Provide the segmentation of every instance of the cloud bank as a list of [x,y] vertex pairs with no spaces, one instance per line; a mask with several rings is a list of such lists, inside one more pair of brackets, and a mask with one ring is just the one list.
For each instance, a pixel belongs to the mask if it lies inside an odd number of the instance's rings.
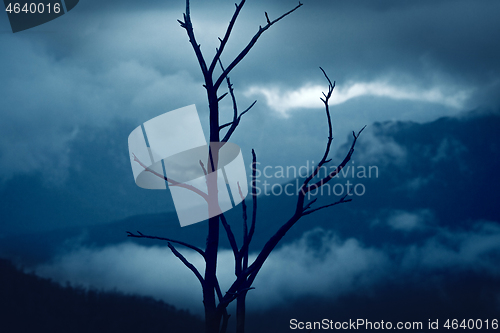
[[[332,232],[318,228],[305,233],[301,239],[275,250],[263,267],[248,298],[248,308],[252,311],[270,309],[304,297],[322,297],[332,299],[352,293],[363,293],[387,281],[410,275],[417,276],[442,269],[459,274],[465,271],[479,272],[489,276],[500,276],[500,270],[496,264],[500,254],[500,225],[480,220],[470,232],[439,229],[423,243],[385,249],[378,247],[368,247],[353,238],[342,240]],[[37,266],[35,270],[38,275],[63,283],[69,280],[72,284],[109,290],[115,289],[128,293],[134,293],[156,297],[174,305],[198,313],[202,312],[201,288],[197,279],[166,247],[149,247],[131,242],[100,248],[80,248],[55,258],[52,262]],[[222,289],[228,288],[234,277],[234,259],[231,251],[223,250],[219,252],[218,271]],[[417,225],[417,213],[398,212],[390,217],[388,222],[402,232],[412,231]],[[195,252],[183,251],[187,259],[201,271],[203,265],[202,257]],[[420,212],[420,216],[428,215],[428,212]]]

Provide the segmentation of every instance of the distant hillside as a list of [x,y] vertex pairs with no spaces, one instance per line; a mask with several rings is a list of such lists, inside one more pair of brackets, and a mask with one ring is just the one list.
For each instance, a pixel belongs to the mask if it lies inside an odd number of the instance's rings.
[[15,268],[10,261],[0,259],[0,331],[5,333],[28,332],[74,333],[83,332],[95,333],[102,332],[110,333],[115,332],[139,332],[143,333],[152,332],[183,332],[201,332],[204,325],[200,319],[164,303],[147,297],[131,296],[116,292],[104,292],[67,286],[63,287],[49,280],[40,278],[34,275],[25,273]]
[[[288,242],[298,239],[307,231],[317,227],[335,231],[341,237],[354,237],[370,245],[390,243],[406,244],[430,236],[424,232],[402,236],[400,232],[385,222],[396,212],[428,212],[434,226],[469,229],[473,224],[473,220],[500,221],[500,211],[497,207],[497,197],[494,185],[499,184],[500,148],[496,135],[500,126],[500,112],[471,111],[459,117],[444,117],[428,123],[398,122],[375,123],[368,127],[361,137],[345,178],[333,179],[330,185],[345,185],[348,179],[353,184],[363,184],[366,190],[365,195],[353,197],[353,202],[320,211],[305,217],[289,231],[283,241]],[[146,245],[166,244],[149,240],[131,240],[126,237],[126,231],[136,231],[185,241],[203,247],[206,240],[206,223],[199,223],[181,229],[175,212],[134,215],[124,218],[117,218],[106,223],[71,225],[41,232],[35,228],[28,232],[9,234],[18,226],[28,226],[28,220],[44,225],[44,218],[51,220],[45,211],[20,206],[13,201],[14,188],[24,194],[15,197],[23,203],[41,203],[38,199],[25,194],[25,186],[12,180],[12,188],[0,189],[3,222],[0,226],[0,257],[21,258],[23,263],[30,266],[45,262],[62,252],[68,252],[79,246],[95,246],[99,247],[131,241]],[[257,225],[251,251],[262,248],[266,241],[292,213],[295,207],[296,197],[284,195],[276,196],[263,194],[259,197]],[[236,235],[242,235],[241,206],[224,214]],[[359,166],[377,166],[378,173],[366,178],[352,177],[349,172]],[[340,197],[326,194],[318,196],[316,207],[337,201]],[[338,162],[349,149],[348,145],[338,150],[334,160]],[[226,238],[222,236],[221,247],[229,248]],[[57,209],[66,206],[56,197]],[[77,209],[71,208],[73,216],[81,216]],[[31,217],[22,215],[28,212],[39,215]],[[32,188],[37,184],[29,181],[27,187]],[[291,182],[294,189],[299,180]],[[276,167],[267,173],[277,172]],[[259,181],[267,180],[263,175]],[[144,195],[151,193],[143,190]]]

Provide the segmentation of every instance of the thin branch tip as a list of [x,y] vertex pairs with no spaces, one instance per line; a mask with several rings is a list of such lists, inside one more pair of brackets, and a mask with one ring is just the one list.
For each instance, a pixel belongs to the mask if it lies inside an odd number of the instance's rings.
[[223,95],[218,98],[218,102],[219,102],[225,97],[228,95],[228,92],[224,93]]
[[137,234],[127,231],[128,237],[141,238],[146,238],[150,239],[166,241],[169,243],[173,243],[181,245],[191,249],[197,252],[204,258],[205,258],[205,252],[199,248],[195,246],[185,242],[167,238],[155,236],[145,235],[143,234],[139,231],[137,231]]
[[332,83],[330,79],[323,68],[321,67],[319,67],[320,69],[323,73],[325,77],[329,83],[329,93],[331,93],[331,92],[335,86],[335,80],[333,84]]
[[358,133],[358,138],[359,136],[363,130],[368,126],[366,124]]

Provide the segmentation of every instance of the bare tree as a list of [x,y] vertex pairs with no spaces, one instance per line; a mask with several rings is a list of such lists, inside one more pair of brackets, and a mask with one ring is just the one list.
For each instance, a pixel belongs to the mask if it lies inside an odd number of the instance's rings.
[[[335,86],[322,68],[320,68],[328,83],[328,90],[321,99],[324,104],[328,125],[328,136],[324,153],[320,161],[303,182],[299,190],[295,209],[289,218],[266,243],[253,262],[249,263],[249,247],[255,232],[257,216],[256,169],[256,153],[252,150],[253,161],[252,166],[251,188],[252,200],[251,218],[249,222],[246,201],[242,200],[243,222],[243,231],[242,244],[238,246],[236,239],[224,215],[220,214],[209,219],[206,246],[204,250],[188,243],[167,238],[128,232],[129,237],[158,239],[168,241],[168,246],[176,257],[195,274],[202,287],[205,313],[205,333],[223,333],[227,331],[229,316],[227,309],[228,305],[236,300],[236,332],[243,333],[245,328],[245,306],[247,294],[264,263],[286,233],[304,216],[326,208],[350,201],[346,195],[335,202],[320,207],[312,208],[317,199],[306,202],[306,194],[319,188],[335,177],[351,158],[358,137],[363,129],[357,133],[353,133],[353,140],[350,148],[342,162],[331,172],[321,179],[317,177],[321,167],[330,162],[329,156],[332,140],[332,126],[329,105],[329,101]],[[258,31],[238,55],[225,68],[220,59],[227,44],[233,28],[246,0],[241,0],[236,7],[225,33],[210,63],[207,63],[195,36],[190,14],[190,2],[186,0],[186,10],[182,20],[178,20],[181,26],[186,31],[203,75],[209,106],[210,142],[223,144],[228,141],[240,122],[243,115],[252,108],[255,102],[242,112],[239,112],[232,84],[228,75],[249,52],[263,33],[276,23],[292,13],[302,6],[300,2],[292,9],[272,21],[265,12],[266,25],[259,27]],[[228,238],[235,260],[235,279],[229,289],[223,292],[220,287],[217,276],[217,258],[219,246],[219,232],[221,224]],[[173,244],[181,245],[197,252],[203,257],[205,264],[205,272],[201,272],[193,265],[175,248]],[[220,125],[219,120],[219,103],[227,94],[231,97],[233,109],[233,118],[231,122]],[[207,193],[200,194],[214,197],[217,192],[217,179],[207,177]],[[210,158],[207,163],[211,170],[217,170],[218,162],[218,148],[211,150]],[[229,91],[220,96],[218,92],[225,80]],[[173,180],[165,178],[171,187],[179,184]],[[215,70],[219,64],[221,73],[215,75]],[[204,165],[200,160],[201,166],[207,176]],[[221,132],[227,128],[225,135],[221,137]],[[164,179],[164,175],[156,175]]]

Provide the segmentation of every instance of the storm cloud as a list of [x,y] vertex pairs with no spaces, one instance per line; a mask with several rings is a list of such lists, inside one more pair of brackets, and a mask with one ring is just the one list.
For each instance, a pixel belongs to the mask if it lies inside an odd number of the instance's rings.
[[[306,1],[304,6],[268,31],[231,76],[241,105],[249,105],[255,97],[259,100],[235,137],[245,147],[251,141],[258,150],[272,149],[266,162],[280,147],[266,147],[265,142],[282,138],[287,134],[274,130],[283,115],[295,117],[285,125],[293,132],[299,131],[303,117],[311,118],[310,108],[321,110],[320,98],[327,85],[317,66],[323,66],[338,86],[331,104],[335,105],[336,132],[340,137],[371,122],[392,119],[426,121],[481,106],[498,107],[496,90],[500,81],[498,59],[500,50],[496,42],[500,31],[495,15],[500,8],[497,1],[443,1],[403,3],[396,1],[371,2],[367,1],[355,2]],[[2,106],[0,150],[3,157],[0,172],[3,179],[27,172],[57,170],[63,173],[72,161],[67,158],[68,145],[82,126],[109,127],[117,117],[140,123],[164,112],[195,103],[203,118],[207,110],[199,67],[185,34],[175,19],[182,18],[183,4],[157,1],[143,6],[133,2],[111,2],[105,6],[90,1],[80,5],[68,15],[31,30],[16,34],[1,34],[2,47],[0,77]],[[212,56],[234,8],[223,2],[209,5],[195,1],[191,4],[196,33],[206,57]],[[270,3],[257,1],[246,4],[222,59],[226,64],[242,48],[264,21],[264,10],[273,18],[290,9],[291,3],[283,1]],[[222,103],[222,119],[231,119],[231,103]],[[309,128],[316,128],[324,119],[321,113],[315,112]],[[266,134],[265,141],[247,129],[256,127]],[[289,137],[287,144],[300,146],[303,137]],[[287,164],[299,162],[288,158]],[[275,119],[270,112],[276,111]]]

